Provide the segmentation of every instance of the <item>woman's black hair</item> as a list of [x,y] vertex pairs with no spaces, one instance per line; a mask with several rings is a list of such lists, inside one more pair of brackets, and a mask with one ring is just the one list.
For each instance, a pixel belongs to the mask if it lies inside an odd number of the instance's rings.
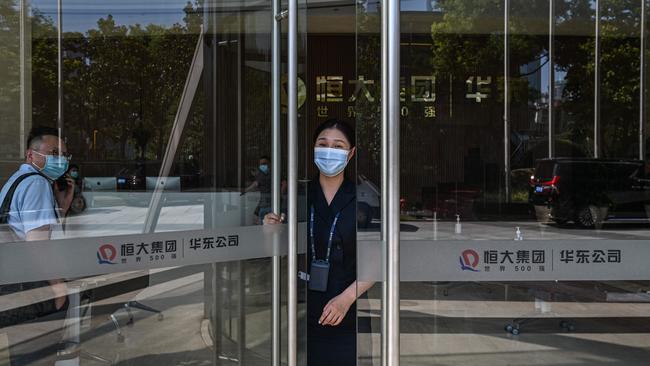
[[75,169],[79,170],[79,166],[75,164],[70,164],[68,168],[68,172],[69,171],[73,169]]
[[325,130],[330,129],[334,129],[338,130],[343,133],[346,138],[350,144],[350,147],[354,147],[356,143],[355,132],[350,124],[344,120],[334,118],[326,121],[319,125],[316,129],[313,136],[313,142],[316,143],[319,135]]

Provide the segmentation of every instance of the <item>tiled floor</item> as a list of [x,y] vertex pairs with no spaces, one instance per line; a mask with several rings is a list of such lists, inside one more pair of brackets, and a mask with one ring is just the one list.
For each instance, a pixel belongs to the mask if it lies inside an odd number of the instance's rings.
[[[433,283],[411,283],[402,285],[403,297],[401,311],[401,352],[403,365],[567,365],[646,365],[650,355],[650,304],[632,304],[593,302],[554,302],[536,306],[527,289],[521,287],[509,289],[510,300],[505,299],[503,290],[498,284],[486,285],[467,283],[449,289],[447,296],[433,292]],[[206,339],[210,332],[204,321],[204,292],[203,273],[197,273],[161,283],[140,291],[130,292],[96,302],[93,306],[92,322],[83,324],[82,350],[105,357],[120,365],[213,365],[214,350]],[[52,320],[10,328],[10,338],[16,346],[11,351],[35,356],[27,365],[52,365],[55,359],[53,351],[60,338],[61,320]],[[245,365],[268,365],[270,318],[268,302],[247,305]],[[370,320],[370,328],[362,329],[359,335],[360,365],[379,365],[380,300],[376,298],[379,289],[373,289],[369,299],[359,300],[359,319]],[[127,313],[117,313],[125,339],[118,339],[115,329],[108,317],[122,302],[134,299],[163,310],[165,320],[159,321],[155,315],[135,310],[135,325],[127,326]],[[230,306],[222,310],[233,317],[224,323],[224,331],[233,340],[238,339],[237,299],[231,299]],[[503,326],[521,315],[534,317],[535,321],[524,325],[518,337],[504,332]],[[236,345],[225,339],[222,344],[222,365],[235,365],[239,355]],[[575,329],[571,332],[559,328],[559,319],[572,319]],[[84,365],[100,364],[95,361],[83,360]]]
[[[647,365],[650,354],[650,304],[644,303],[566,302],[536,302],[526,287],[511,288],[509,292],[510,301],[503,298],[504,292],[497,283],[492,285],[465,283],[449,289],[448,296],[442,295],[442,290],[433,296],[432,283],[404,283],[402,289],[401,316],[401,365],[462,365],[466,364],[499,365]],[[372,317],[371,330],[359,335],[361,365],[379,365],[380,300],[376,299],[362,300],[360,315]],[[532,319],[522,326],[520,335],[514,336],[504,330],[504,326],[519,317]],[[569,331],[560,327],[561,320],[568,320],[575,328]]]

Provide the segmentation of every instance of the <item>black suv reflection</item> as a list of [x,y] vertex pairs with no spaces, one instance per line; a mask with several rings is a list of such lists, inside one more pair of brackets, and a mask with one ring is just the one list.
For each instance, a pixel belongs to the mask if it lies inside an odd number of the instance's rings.
[[606,221],[619,221],[629,222],[640,221],[647,222],[647,210],[650,199],[650,181],[646,179],[646,164],[639,160],[574,159],[566,158],[542,159],[537,162],[535,172],[530,181],[529,201],[536,206],[536,211],[544,207],[550,210],[547,215],[560,226],[571,221],[582,227],[592,227]]
[[130,191],[141,192],[145,191],[146,187],[145,182],[145,177],[143,173],[138,172],[138,170],[132,169],[121,169],[116,176],[116,186],[118,191]]

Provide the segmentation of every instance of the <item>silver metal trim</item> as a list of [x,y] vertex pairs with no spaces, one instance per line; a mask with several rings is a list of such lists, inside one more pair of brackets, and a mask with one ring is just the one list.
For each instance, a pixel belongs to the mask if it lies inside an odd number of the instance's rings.
[[641,0],[640,38],[640,73],[639,96],[639,159],[644,160],[646,155],[645,132],[644,120],[645,114],[645,49],[646,51],[645,42],[645,22],[646,0]]
[[298,278],[297,257],[297,218],[298,148],[297,125],[298,115],[297,81],[298,65],[297,48],[298,38],[297,13],[298,9],[297,0],[288,0],[288,91],[288,122],[287,126],[288,134],[288,251],[288,338],[288,347],[287,362],[288,366],[297,366],[297,282]]
[[511,193],[511,174],[510,137],[510,100],[509,77],[510,70],[509,69],[509,11],[509,0],[504,0],[504,65],[504,110],[503,117],[504,139],[504,177],[505,201],[510,203]]
[[222,307],[219,301],[222,301],[223,297],[219,296],[222,288],[220,271],[222,267],[220,263],[211,263],[211,273],[210,271],[211,279],[210,287],[211,301],[211,312],[213,324],[212,329],[212,338],[214,343],[213,350],[213,366],[221,366],[222,364],[221,360],[222,342],[222,334],[221,332],[223,328],[222,317]]
[[20,45],[20,113],[19,149],[18,154],[23,159],[27,147],[26,142],[27,134],[29,129],[28,125],[31,125],[31,60],[29,60],[28,54],[31,54],[31,39],[29,21],[29,6],[27,0],[20,0],[20,37],[19,41]]
[[553,158],[555,154],[555,142],[554,137],[555,133],[554,124],[554,111],[553,104],[555,96],[554,91],[555,82],[554,61],[554,43],[553,45],[554,37],[555,12],[554,0],[549,0],[549,33],[548,56],[549,73],[548,74],[548,117],[548,157]]
[[382,365],[391,366],[399,366],[400,360],[400,337],[399,320],[400,306],[399,299],[400,277],[399,257],[400,237],[400,209],[399,202],[400,186],[399,182],[400,132],[399,128],[400,116],[400,0],[387,0],[382,10],[382,50],[384,63],[382,67],[382,165],[383,169],[382,174],[382,196],[388,196],[382,211],[383,233],[384,242],[383,260],[385,267],[385,276],[384,289],[382,293],[382,314],[384,318],[382,322],[382,345],[386,348],[382,353]]
[[[246,279],[246,273],[245,268],[246,262],[242,260],[237,263],[238,277],[238,299],[237,303],[238,307],[237,332],[237,352],[238,364],[242,366],[246,364],[245,360],[246,356],[246,302],[246,289],[245,285]],[[234,290],[232,286],[230,290]],[[233,291],[229,293],[235,292]]]
[[[272,23],[272,68],[271,72],[272,82],[272,209],[274,213],[279,213],[281,209],[281,113],[281,24],[276,16],[276,21]],[[281,366],[281,262],[279,256],[273,256],[272,262],[272,366]],[[273,0],[273,14],[278,14],[281,4],[281,0]]]
[[161,210],[162,196],[164,188],[163,182],[165,178],[169,176],[174,160],[191,107],[194,97],[199,85],[204,65],[203,49],[204,29],[202,25],[197,42],[194,55],[190,67],[181,97],[167,145],[159,173],[146,216],[143,231],[145,233],[151,233],[155,231],[158,218]]
[[388,361],[386,351],[388,348],[388,341],[387,330],[389,326],[388,321],[388,309],[387,302],[389,296],[387,290],[386,276],[387,260],[386,256],[387,250],[386,244],[387,240],[389,209],[388,211],[388,174],[389,164],[388,152],[389,142],[388,137],[389,113],[389,91],[387,86],[388,78],[388,57],[389,53],[387,37],[388,35],[388,6],[382,6],[381,11],[381,78],[382,82],[381,115],[381,177],[381,240],[383,253],[381,257],[382,269],[381,279],[382,283],[381,329],[381,345],[380,349],[381,357],[381,366],[388,366]]
[[594,137],[594,157],[599,159],[600,155],[600,95],[600,27],[600,4],[599,0],[596,0],[595,5],[595,37],[594,60]]
[[63,19],[62,10],[62,0],[57,0],[57,104],[58,108],[57,119],[57,127],[61,137],[63,133],[63,62],[62,37],[63,39],[62,24]]
[[[237,187],[243,187],[243,144],[244,146],[243,137],[243,110],[242,105],[243,101],[242,92],[242,85],[243,81],[242,72],[242,55],[244,51],[242,43],[240,40],[236,40],[237,50],[237,84],[236,88],[237,96],[237,139],[238,143],[237,152],[237,174],[238,183]],[[238,14],[238,38],[244,33],[244,17],[240,14]]]

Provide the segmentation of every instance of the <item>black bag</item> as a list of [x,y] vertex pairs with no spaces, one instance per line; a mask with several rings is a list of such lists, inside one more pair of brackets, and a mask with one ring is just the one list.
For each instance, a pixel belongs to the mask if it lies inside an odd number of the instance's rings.
[[[23,307],[11,309],[0,313],[0,328],[17,324],[31,320],[57,311],[54,302],[54,298],[46,301],[32,303]],[[26,178],[41,173],[27,173],[17,178],[10,187],[0,207],[0,245],[9,242],[14,242],[19,240],[11,228],[8,223],[11,202],[19,184]],[[14,284],[0,285],[0,298],[4,295],[45,287],[50,285],[48,281],[37,281],[31,282]],[[64,310],[65,306],[60,310]]]

